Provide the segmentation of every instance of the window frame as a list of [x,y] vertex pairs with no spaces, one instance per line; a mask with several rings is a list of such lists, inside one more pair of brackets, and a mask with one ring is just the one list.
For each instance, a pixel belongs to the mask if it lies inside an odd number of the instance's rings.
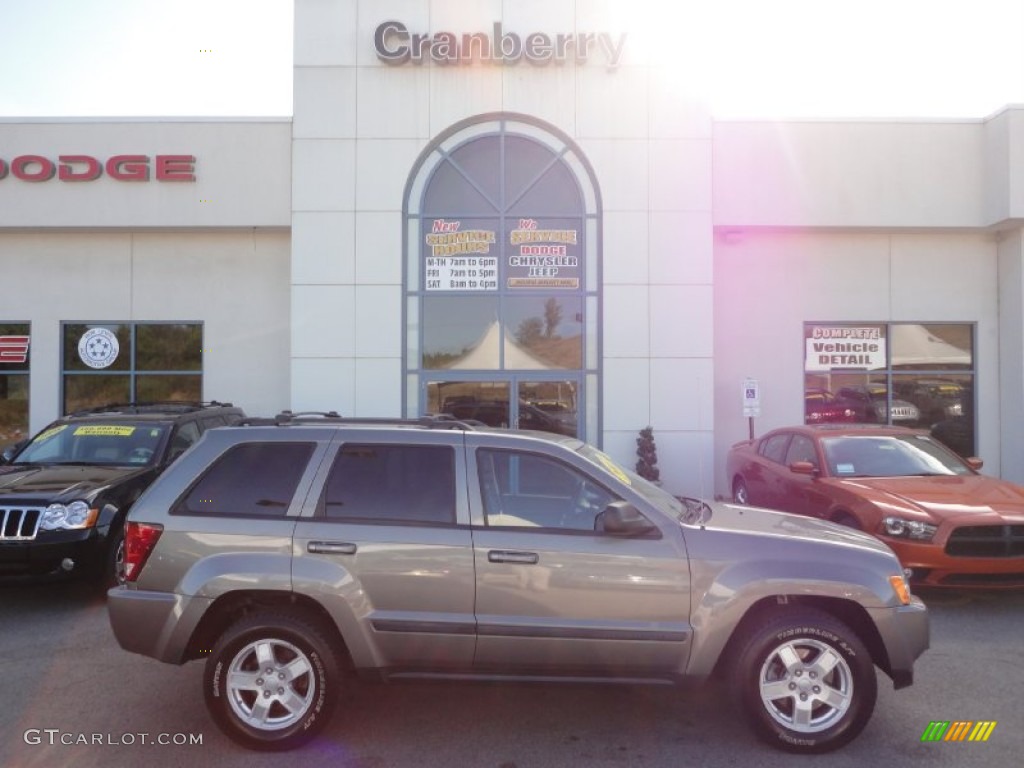
[[[441,528],[453,528],[458,526],[458,471],[459,453],[454,446],[444,443],[431,443],[413,444],[397,442],[359,441],[346,441],[339,445],[327,464],[313,517],[318,522],[346,525],[401,526]],[[338,465],[346,450],[353,449],[380,449],[425,450],[444,451],[450,459],[450,486],[448,490],[451,503],[451,518],[446,521],[413,518],[345,517],[328,515],[328,494],[331,488],[331,482]]]
[[[318,446],[317,441],[307,440],[251,440],[232,444],[210,461],[199,475],[193,479],[168,508],[168,514],[177,517],[235,519],[242,519],[268,521],[294,519],[293,509],[296,505],[296,496],[303,487],[303,481],[309,470],[310,461],[315,457]],[[281,509],[280,514],[262,514],[206,512],[184,508],[187,501],[196,489],[219,467],[233,454],[253,446],[268,447],[303,447],[307,449],[307,454],[304,462],[292,461],[297,470],[294,485],[286,504]]]
[[[200,320],[122,321],[62,321],[60,327],[60,379],[59,392],[60,412],[65,415],[82,407],[68,408],[68,380],[89,377],[124,377],[127,381],[128,387],[127,402],[139,402],[138,392],[140,380],[155,377],[192,377],[198,380],[199,393],[193,400],[201,401],[205,382],[203,344],[206,324]],[[139,367],[139,329],[154,326],[183,326],[197,329],[199,336],[198,367],[186,369],[152,369]],[[70,353],[66,346],[68,329],[73,326],[83,326],[88,330],[96,328],[105,328],[116,333],[115,329],[123,327],[128,328],[129,344],[127,368],[80,369],[66,366]],[[125,353],[122,349],[119,358]]]
[[[490,113],[459,122],[437,137],[419,156],[407,181],[403,199],[403,350],[402,403],[405,416],[418,415],[426,409],[428,384],[450,380],[506,379],[513,387],[515,378],[576,380],[578,436],[596,444],[602,436],[602,316],[601,287],[603,209],[596,175],[575,141],[555,127],[528,116],[512,113]],[[473,296],[494,298],[500,335],[517,330],[509,325],[514,319],[503,308],[519,299],[573,298],[580,308],[567,320],[580,323],[580,367],[540,369],[506,367],[505,344],[499,344],[497,368],[450,369],[428,366],[424,360],[427,302]],[[518,207],[526,192],[513,199],[505,200],[506,140],[524,140],[549,152],[549,164],[543,167],[526,189],[545,179],[545,174],[556,166],[575,182],[580,207],[570,214],[562,210],[531,213],[535,220],[579,220],[578,289],[510,288],[504,278],[508,267],[501,262],[512,250],[504,241],[526,215]],[[427,290],[425,226],[440,217],[463,222],[472,230],[474,222],[493,222],[496,242],[491,251],[499,265],[497,290]],[[441,214],[426,196],[437,171],[455,168],[451,155],[479,140],[499,140],[501,179],[495,188],[499,197],[490,211],[450,209]],[[485,200],[488,192],[474,183],[470,169],[463,169],[466,180]],[[512,418],[517,418],[518,400],[513,396],[509,405]]]

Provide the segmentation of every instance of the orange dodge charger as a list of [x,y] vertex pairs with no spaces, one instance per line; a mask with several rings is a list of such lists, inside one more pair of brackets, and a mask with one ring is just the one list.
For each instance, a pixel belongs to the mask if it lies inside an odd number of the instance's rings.
[[951,587],[1024,587],[1024,487],[980,474],[981,459],[962,459],[924,431],[898,427],[842,424],[824,424],[775,429],[759,438],[735,444],[727,455],[727,473],[735,502],[764,507],[830,520],[874,534],[893,549],[918,586]]

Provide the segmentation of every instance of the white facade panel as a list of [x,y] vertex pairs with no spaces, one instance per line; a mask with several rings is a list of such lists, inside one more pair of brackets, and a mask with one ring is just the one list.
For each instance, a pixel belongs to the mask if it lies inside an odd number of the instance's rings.
[[601,186],[605,211],[650,211],[650,178],[649,174],[650,144],[647,140],[603,140],[591,139],[578,142],[595,169]]
[[354,66],[362,38],[358,33],[357,21],[360,3],[356,0],[293,0],[295,7],[293,57],[296,66]]
[[[388,139],[412,139],[423,141],[430,137],[430,112],[429,86],[432,71],[423,67],[397,68],[382,66],[364,66],[357,69],[357,90],[354,113],[357,123],[357,134],[360,138],[373,140]],[[348,108],[352,109],[353,103],[349,101]]]
[[[639,430],[651,423],[650,392],[650,361],[644,358],[606,358],[603,371],[604,400],[605,404],[604,423],[605,436],[614,431],[631,431],[635,439]],[[619,461],[625,461],[630,457],[618,455]]]
[[355,359],[329,358],[300,358],[293,355],[291,361],[291,409],[298,412],[305,411],[329,411],[336,410],[347,415],[352,415],[352,405],[355,401]]
[[650,350],[652,357],[705,357],[709,359],[713,356],[713,299],[711,286],[655,285],[650,287],[649,302],[650,332]]
[[[361,357],[400,357],[402,347],[401,340],[402,297],[398,286],[385,286],[361,285],[356,289],[355,300],[355,355]],[[396,381],[400,382],[400,376],[395,376]]]
[[650,272],[648,255],[650,238],[649,223],[650,215],[646,212],[634,211],[610,211],[604,215],[603,247],[604,257],[603,268],[603,278],[605,285],[623,284],[627,285],[644,284],[648,283]]
[[423,146],[421,142],[395,139],[375,140],[364,139],[359,141],[356,159],[356,192],[360,210],[381,211],[401,210],[403,192],[412,166]]
[[350,211],[355,209],[355,186],[356,142],[352,140],[304,140],[293,141],[292,204],[295,211]]
[[648,216],[649,223],[650,277],[654,284],[711,284],[713,279],[713,233],[710,210],[702,211],[653,211]]
[[293,80],[293,100],[295,107],[295,118],[293,124],[293,137],[298,139],[355,138],[357,134],[356,127],[357,110],[352,109],[357,97],[357,80],[355,67],[296,67]]
[[291,280],[294,285],[352,284],[356,280],[356,215],[350,211],[328,211],[324,212],[294,212],[292,219],[291,246]]
[[712,173],[710,140],[651,140],[649,152],[650,176],[650,207],[651,211],[684,210],[710,211],[712,206]]
[[604,339],[604,352],[606,359],[621,357],[639,357],[646,358],[650,355],[651,315],[649,289],[646,285],[606,285],[604,291],[605,316]]
[[402,417],[401,388],[401,361],[396,358],[360,358],[355,361],[355,379],[353,400],[354,404],[354,415],[368,417]]
[[482,114],[498,112],[505,108],[502,92],[506,74],[501,67],[448,67],[441,70],[431,70],[429,85],[429,120],[426,135],[431,136],[438,134],[460,121]]
[[298,285],[292,287],[291,353],[293,357],[352,357],[355,351],[355,287],[350,285],[312,286]]
[[355,252],[355,272],[357,281],[362,284],[400,285],[402,281],[402,219],[398,211],[379,212],[375,211],[364,211],[356,214]]
[[644,67],[619,67],[611,71],[603,67],[579,68],[576,79],[577,99],[577,132],[580,137],[600,139],[633,138],[647,135],[649,131],[648,69]]

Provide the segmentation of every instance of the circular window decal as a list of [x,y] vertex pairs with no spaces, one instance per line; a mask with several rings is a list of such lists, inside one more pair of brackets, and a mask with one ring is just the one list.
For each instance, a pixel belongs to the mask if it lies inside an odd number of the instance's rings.
[[80,358],[85,364],[94,369],[100,369],[108,367],[117,359],[119,352],[119,345],[116,335],[106,328],[92,328],[82,335],[78,345],[78,350]]

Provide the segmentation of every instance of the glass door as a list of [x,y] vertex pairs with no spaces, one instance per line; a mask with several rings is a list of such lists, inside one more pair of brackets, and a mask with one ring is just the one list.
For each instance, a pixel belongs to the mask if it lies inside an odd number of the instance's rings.
[[575,437],[581,437],[578,417],[580,400],[579,380],[573,377],[542,378],[533,373],[522,376],[453,380],[432,380],[425,382],[425,390],[423,394],[424,412],[449,414],[458,419],[476,421],[492,427],[508,427],[543,431]]

